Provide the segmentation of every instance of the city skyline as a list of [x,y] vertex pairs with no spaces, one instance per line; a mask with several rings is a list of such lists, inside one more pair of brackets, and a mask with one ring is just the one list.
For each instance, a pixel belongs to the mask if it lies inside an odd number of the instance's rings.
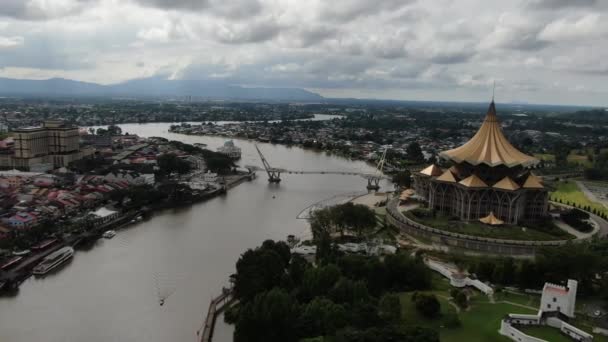
[[605,106],[608,47],[608,26],[605,21],[608,5],[594,0],[577,1],[549,0],[503,2],[470,0],[457,2],[385,1],[374,3],[359,0],[331,2],[316,1],[296,3],[285,1],[255,0],[229,2],[184,0],[174,1],[152,0],[65,0],[55,1],[29,0],[6,0],[0,10],[0,77],[24,79],[43,79],[57,77],[107,84],[154,76],[176,79],[210,80],[245,86],[305,88],[327,97],[348,97],[405,100],[486,101],[491,94],[492,84],[496,80],[497,101],[504,102],[586,105]]

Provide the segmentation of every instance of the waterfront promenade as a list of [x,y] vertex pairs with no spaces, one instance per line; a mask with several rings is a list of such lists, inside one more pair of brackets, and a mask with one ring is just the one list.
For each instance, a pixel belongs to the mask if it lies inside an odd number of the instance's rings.
[[212,342],[213,333],[215,328],[216,321],[220,313],[232,304],[234,303],[233,293],[231,289],[222,288],[222,294],[221,294],[211,300],[202,328],[197,333],[200,337],[200,342]]
[[606,224],[606,221],[594,215],[594,219],[599,219],[599,227],[595,230],[593,234],[588,234],[576,239],[569,240],[536,241],[503,239],[482,237],[451,232],[427,226],[410,219],[401,213],[398,206],[399,198],[391,199],[387,204],[387,219],[389,223],[398,228],[406,234],[426,238],[436,243],[451,247],[482,253],[501,255],[522,256],[533,256],[538,248],[562,246],[568,243],[586,241],[590,239],[596,234],[601,232]]

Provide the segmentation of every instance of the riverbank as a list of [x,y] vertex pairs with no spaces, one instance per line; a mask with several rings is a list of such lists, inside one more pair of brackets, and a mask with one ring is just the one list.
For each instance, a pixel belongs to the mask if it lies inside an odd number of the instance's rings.
[[[143,221],[123,227],[113,239],[98,239],[91,242],[86,249],[79,249],[72,261],[58,272],[43,278],[30,277],[21,284],[18,296],[0,296],[0,340],[4,342],[33,341],[63,342],[67,340],[99,342],[112,340],[161,342],[197,340],[196,331],[200,326],[211,300],[226,283],[229,275],[235,272],[235,262],[243,251],[258,246],[266,239],[283,239],[288,235],[301,236],[309,232],[308,222],[296,218],[297,214],[313,203],[339,194],[365,190],[365,182],[358,176],[332,175],[284,175],[281,184],[268,184],[267,177],[258,172],[258,177],[230,188],[227,195],[219,195],[199,203],[160,210],[151,209],[153,215]],[[372,173],[374,169],[367,164],[304,149],[268,144],[259,144],[270,163],[295,169],[338,170]],[[203,143],[213,150],[225,144],[224,138],[188,136],[168,133],[168,124],[121,125],[123,131],[145,137],[157,136],[190,144]],[[242,148],[242,164],[262,166],[252,141],[238,141],[238,146]],[[234,327],[226,324],[220,316],[216,323],[213,342],[232,342]],[[160,298],[165,298],[164,306],[159,305]]]
[[76,248],[84,244],[91,244],[102,237],[103,233],[108,230],[118,230],[132,223],[138,222],[144,216],[148,218],[156,211],[166,209],[173,209],[205,201],[212,198],[226,193],[228,189],[234,188],[243,182],[255,178],[255,173],[247,173],[227,176],[225,186],[220,188],[214,188],[207,191],[191,190],[191,198],[187,201],[163,201],[152,204],[144,208],[136,209],[132,209],[122,213],[115,218],[102,224],[95,224],[90,228],[75,234],[70,234],[59,239],[59,241],[48,248],[31,255],[24,259],[7,271],[0,272],[0,293],[5,292],[14,292],[18,290],[20,284],[32,275],[32,269],[51,253],[66,246],[70,246]]

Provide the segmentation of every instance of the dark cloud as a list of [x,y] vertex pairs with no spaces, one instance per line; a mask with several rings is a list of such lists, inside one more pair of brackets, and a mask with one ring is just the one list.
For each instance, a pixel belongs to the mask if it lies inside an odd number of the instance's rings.
[[555,9],[569,7],[592,7],[598,4],[598,0],[533,0],[529,2],[529,6],[533,8],[542,9]]
[[174,10],[200,12],[204,11],[222,17],[234,19],[242,19],[254,16],[262,11],[262,6],[258,0],[172,0],[132,0],[143,6],[152,7],[168,10]]
[[99,1],[97,0],[73,0],[65,6],[55,5],[51,2],[46,4],[37,2],[30,0],[0,0],[0,17],[8,17],[21,20],[45,20],[77,14],[86,8],[86,6]]
[[365,0],[335,0],[331,1],[322,1],[323,6],[320,15],[321,19],[326,20],[338,21],[345,22],[353,20],[359,17],[374,15],[380,12],[389,11],[395,11],[403,7],[412,2],[411,0],[379,0],[375,1]]
[[216,39],[220,42],[228,44],[259,43],[270,40],[278,36],[281,31],[281,26],[279,25],[271,19],[244,24],[230,24],[218,27],[218,29],[215,33]]
[[431,61],[438,64],[452,64],[463,63],[469,61],[476,53],[472,50],[465,51],[457,51],[453,52],[447,51],[442,51],[434,55],[430,59]]
[[155,7],[163,9],[191,10],[199,10],[207,7],[209,2],[208,0],[133,0],[136,2],[144,6]]
[[318,25],[316,26],[308,26],[302,29],[297,30],[295,33],[298,46],[303,47],[307,47],[315,45],[320,43],[328,39],[335,37],[338,32],[338,28],[326,25]]

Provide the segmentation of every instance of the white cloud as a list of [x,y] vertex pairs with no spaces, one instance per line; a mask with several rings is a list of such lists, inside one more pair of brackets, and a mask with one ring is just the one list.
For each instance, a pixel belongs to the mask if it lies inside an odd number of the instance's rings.
[[0,49],[8,48],[12,48],[23,45],[24,43],[24,38],[20,36],[8,37],[4,37],[0,36]]
[[577,18],[561,18],[554,21],[547,25],[539,34],[539,38],[544,40],[551,41],[577,40],[582,39],[586,40],[594,38],[599,38],[608,34],[608,24],[606,24],[606,18],[604,18],[598,13],[589,13]]
[[[539,0],[529,1],[467,0],[452,1],[390,0],[312,0],[306,1],[282,0],[0,0],[0,76],[27,77],[46,75],[107,83],[154,75],[167,75],[174,78],[223,80],[235,84],[270,86],[304,87],[346,96],[395,97],[409,99],[483,100],[493,79],[500,80],[501,91],[518,100],[534,102],[574,101],[604,103],[608,85],[608,2],[596,0]],[[559,92],[569,92],[569,85],[582,85],[563,100]]]

